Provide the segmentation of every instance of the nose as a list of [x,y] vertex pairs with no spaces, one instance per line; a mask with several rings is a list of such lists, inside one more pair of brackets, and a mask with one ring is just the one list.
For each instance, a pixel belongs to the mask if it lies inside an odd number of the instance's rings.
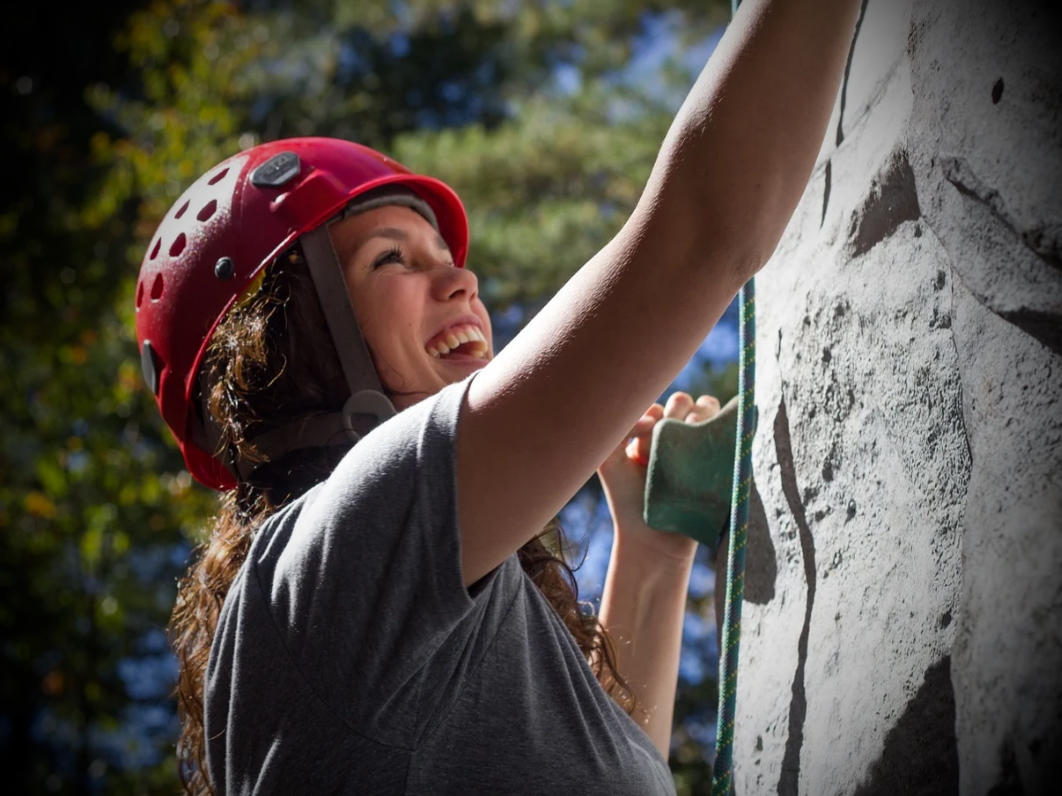
[[478,294],[478,280],[474,273],[468,269],[450,266],[445,268],[435,269],[436,273],[433,285],[433,294],[436,299],[442,301],[448,301],[459,298],[463,298],[469,301],[473,300]]

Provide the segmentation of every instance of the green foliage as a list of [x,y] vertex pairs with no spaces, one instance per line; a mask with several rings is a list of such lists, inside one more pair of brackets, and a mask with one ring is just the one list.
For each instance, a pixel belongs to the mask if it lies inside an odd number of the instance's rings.
[[[133,172],[105,154],[110,142],[123,142],[127,134],[116,117],[101,113],[84,99],[97,81],[133,88],[130,66],[110,53],[110,32],[124,26],[129,7],[117,5],[115,15],[90,15],[48,32],[55,51],[36,48],[39,37],[6,43],[4,70],[5,184],[18,188],[0,197],[0,262],[4,283],[0,362],[5,377],[0,394],[0,618],[4,675],[0,684],[5,724],[2,764],[14,792],[90,792],[107,783],[108,793],[139,792],[150,782],[174,781],[171,753],[174,731],[169,658],[162,633],[173,603],[177,570],[213,502],[202,490],[195,490],[143,387],[131,325],[133,259],[141,203],[152,198],[137,188]],[[8,28],[22,37],[46,28],[48,11],[20,8],[24,24]],[[156,674],[131,687],[120,674],[121,665],[153,669]],[[132,717],[147,715],[161,709],[162,722],[133,724]],[[168,62],[168,50],[143,44],[160,65]],[[88,69],[75,70],[61,58],[73,52]]]
[[468,207],[472,232],[471,263],[485,281],[483,294],[499,310],[512,303],[532,304],[554,292],[616,232],[634,207],[672,114],[643,98],[636,98],[642,109],[625,125],[611,126],[607,104],[615,98],[599,90],[589,90],[576,99],[537,97],[522,103],[517,117],[491,130],[479,125],[444,131],[419,131],[400,136],[392,148],[395,156],[415,169],[429,170],[455,187]]
[[[192,483],[142,381],[133,332],[133,286],[142,253],[158,219],[193,178],[229,154],[263,140],[305,134],[342,136],[383,149],[411,167],[441,177],[458,189],[470,211],[472,259],[492,311],[519,306],[527,317],[616,232],[634,206],[675,108],[665,86],[683,92],[691,77],[676,61],[637,76],[627,69],[649,18],[670,20],[678,56],[727,19],[728,2],[695,0],[407,0],[260,0],[239,5],[209,0],[126,0],[71,12],[58,27],[47,8],[22,5],[6,25],[1,78],[7,192],[0,196],[0,272],[4,278],[0,354],[0,633],[3,662],[0,762],[15,792],[174,792],[172,667],[162,637],[184,562],[216,505],[212,494]],[[705,781],[704,750],[685,737],[673,763],[677,783],[695,793]],[[680,717],[709,695],[680,692]]]

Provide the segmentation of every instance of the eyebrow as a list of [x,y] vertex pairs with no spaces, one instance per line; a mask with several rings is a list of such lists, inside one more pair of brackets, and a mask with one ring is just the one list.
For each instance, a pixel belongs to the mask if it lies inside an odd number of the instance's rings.
[[[399,228],[389,227],[385,227],[374,230],[365,241],[380,237],[400,242],[407,242],[409,237],[405,230]],[[449,248],[446,242],[440,234],[436,233],[435,237],[435,241],[437,248],[449,252]]]

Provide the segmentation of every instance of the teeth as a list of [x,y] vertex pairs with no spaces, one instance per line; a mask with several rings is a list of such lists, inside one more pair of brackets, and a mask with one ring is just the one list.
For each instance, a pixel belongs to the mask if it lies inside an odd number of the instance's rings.
[[477,343],[470,353],[481,358],[486,358],[487,352],[487,341],[482,332],[476,327],[470,325],[456,327],[447,331],[443,336],[427,346],[428,353],[435,358],[441,358],[463,344],[472,343]]

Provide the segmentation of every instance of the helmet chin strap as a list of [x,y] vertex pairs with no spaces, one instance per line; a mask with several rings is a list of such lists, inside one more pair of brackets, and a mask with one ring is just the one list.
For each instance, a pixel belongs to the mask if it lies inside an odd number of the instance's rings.
[[352,406],[352,413],[376,418],[373,426],[394,415],[395,411],[385,394],[358,324],[327,224],[323,224],[303,235],[301,241],[304,256],[308,265],[351,396],[347,403]]
[[[312,415],[249,440],[267,461],[275,461],[296,450],[337,445],[352,445],[382,422],[396,414],[394,406],[385,394],[357,322],[337,255],[326,223],[303,235],[300,242],[350,393],[341,411],[337,413]],[[228,463],[245,480],[259,464],[241,460]]]

